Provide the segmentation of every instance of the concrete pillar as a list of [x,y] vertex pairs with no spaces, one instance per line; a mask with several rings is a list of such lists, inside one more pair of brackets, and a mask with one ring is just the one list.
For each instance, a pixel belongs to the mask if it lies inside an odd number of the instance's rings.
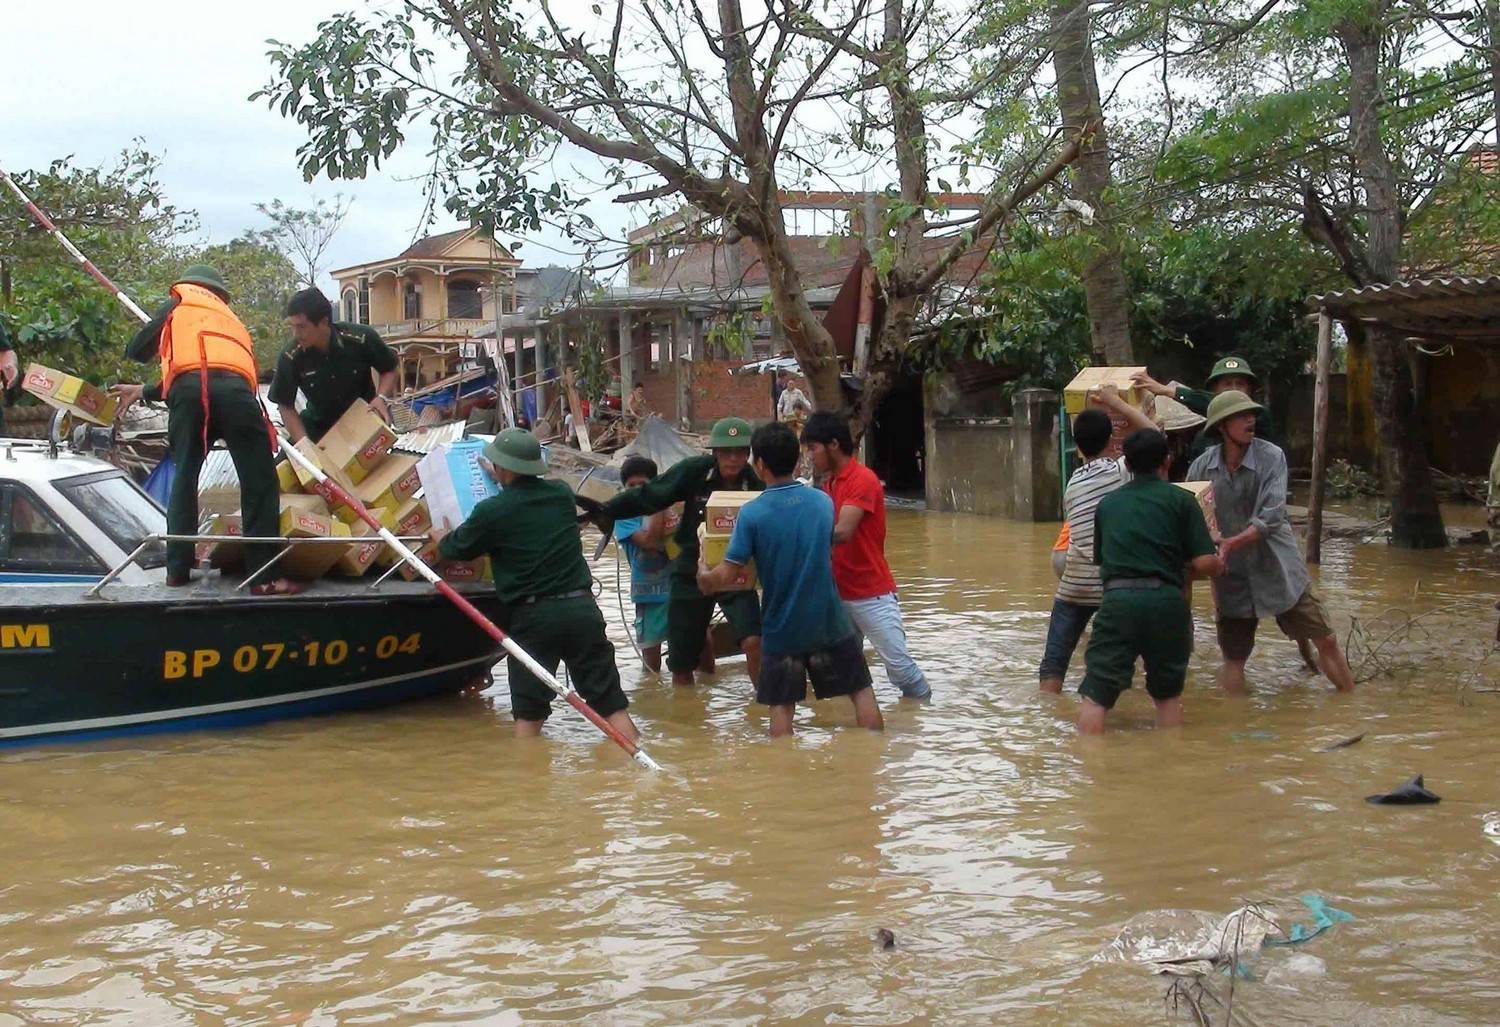
[[619,372],[621,380],[622,401],[629,396],[634,383],[634,358],[633,327],[630,313],[622,311],[619,318],[618,333],[619,359]]
[[534,368],[536,375],[537,419],[547,416],[550,399],[549,390],[546,384],[545,372],[547,367],[546,342],[545,344],[546,333],[539,324],[533,327],[534,355]]
[[1014,519],[1026,521],[1055,521],[1061,518],[1062,486],[1058,456],[1060,396],[1054,391],[1045,389],[1023,389],[1013,397],[1013,479],[1015,490]]

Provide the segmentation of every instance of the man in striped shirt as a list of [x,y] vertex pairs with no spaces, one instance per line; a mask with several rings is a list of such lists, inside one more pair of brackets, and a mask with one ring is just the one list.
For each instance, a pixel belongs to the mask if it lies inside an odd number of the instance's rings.
[[1060,693],[1071,658],[1087,626],[1102,601],[1102,585],[1098,567],[1094,562],[1095,513],[1101,500],[1131,479],[1123,460],[1104,456],[1114,429],[1108,410],[1129,421],[1131,429],[1155,427],[1145,414],[1128,404],[1111,385],[1090,395],[1091,406],[1076,416],[1071,433],[1085,462],[1070,477],[1064,496],[1064,519],[1068,523],[1070,536],[1063,574],[1054,599],[1044,651],[1039,670],[1039,685],[1041,692]]

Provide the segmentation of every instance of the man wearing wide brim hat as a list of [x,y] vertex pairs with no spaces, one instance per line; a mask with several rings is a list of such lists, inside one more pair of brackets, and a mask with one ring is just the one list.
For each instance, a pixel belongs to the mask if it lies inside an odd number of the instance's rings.
[[1216,395],[1208,406],[1205,430],[1217,429],[1221,440],[1192,462],[1186,480],[1211,482],[1219,536],[1219,553],[1228,570],[1214,581],[1218,641],[1224,659],[1217,678],[1224,691],[1236,695],[1245,691],[1245,665],[1253,649],[1259,619],[1273,616],[1284,634],[1300,643],[1309,641],[1318,651],[1321,672],[1341,691],[1351,691],[1355,684],[1297,545],[1287,513],[1288,470],[1284,451],[1256,435],[1257,416],[1264,409],[1244,392],[1229,389]]
[[[1258,380],[1248,362],[1237,356],[1225,356],[1215,363],[1208,377],[1206,390],[1191,389],[1178,383],[1164,385],[1144,373],[1138,373],[1134,379],[1136,385],[1156,395],[1174,400],[1198,415],[1205,415],[1215,395],[1232,389],[1250,396]],[[1217,434],[1206,426],[1193,441],[1189,454],[1194,459],[1217,441]],[[1268,411],[1261,407],[1257,417],[1257,437],[1267,441],[1274,441],[1271,419]]]
[[[545,669],[554,671],[560,662],[567,667],[572,685],[591,707],[630,739],[637,737],[601,613],[592,593],[592,577],[582,552],[573,491],[563,482],[542,477],[548,470],[537,438],[525,429],[507,428],[484,447],[481,466],[501,487],[499,494],[479,502],[464,522],[450,532],[434,529],[440,559],[460,561],[489,557],[496,595],[503,605],[496,622]],[[509,689],[517,736],[538,735],[550,713],[555,693],[513,657],[508,662]]]
[[[168,531],[176,535],[192,535],[198,532],[198,479],[208,448],[217,439],[223,439],[239,478],[243,535],[250,537],[276,537],[279,533],[279,499],[274,463],[276,437],[259,402],[257,362],[250,333],[229,307],[230,291],[217,269],[205,264],[192,264],[171,286],[171,296],[126,347],[126,357],[143,362],[160,361],[161,379],[149,386],[121,384],[112,389],[119,399],[118,417],[138,400],[165,401],[168,408],[168,438],[173,474],[167,512]],[[176,587],[188,583],[195,549],[191,541],[167,544],[166,564],[167,584]],[[276,544],[245,545],[247,569],[254,572],[276,556]],[[255,583],[252,592],[258,595],[287,595],[302,591],[299,585],[285,578]]]
[[705,595],[696,584],[700,551],[698,535],[708,497],[718,491],[762,491],[765,485],[749,466],[751,424],[740,417],[726,417],[714,424],[709,441],[710,454],[685,458],[651,481],[636,488],[625,490],[605,504],[595,522],[609,535],[614,519],[650,515],[681,503],[681,519],[668,547],[676,550],[668,609],[667,663],[675,684],[691,686],[704,651],[715,606],[722,610],[745,653],[752,683],[758,678],[760,659],[761,612],[758,595],[753,588]]

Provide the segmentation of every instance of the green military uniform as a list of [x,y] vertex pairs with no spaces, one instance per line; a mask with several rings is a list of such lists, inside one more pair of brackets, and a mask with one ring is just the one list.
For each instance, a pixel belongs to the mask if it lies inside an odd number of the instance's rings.
[[309,437],[318,442],[356,399],[372,400],[376,394],[376,384],[371,372],[384,373],[396,370],[398,362],[394,353],[373,328],[361,324],[332,322],[327,351],[300,347],[294,342],[288,344],[280,354],[268,394],[270,400],[279,405],[293,406],[299,388],[306,398],[306,406],[300,415]]
[[1079,687],[1080,695],[1107,709],[1112,708],[1120,693],[1131,686],[1137,656],[1144,661],[1148,693],[1158,701],[1180,696],[1192,647],[1191,611],[1184,593],[1186,565],[1194,558],[1216,552],[1198,503],[1189,492],[1155,476],[1139,477],[1102,499],[1094,518],[1095,561],[1100,567],[1104,591],[1086,654],[1087,672]]
[[[504,607],[496,621],[543,667],[553,673],[560,662],[567,666],[573,686],[597,713],[606,717],[628,707],[603,619],[592,593],[592,578],[583,554],[572,491],[561,482],[528,475],[516,478],[497,495],[479,503],[464,523],[443,539],[438,548],[443,559],[466,560],[490,556],[495,590]],[[518,720],[545,721],[556,693],[512,657],[508,669],[513,714]],[[517,444],[517,436],[526,436],[540,466],[540,447],[524,429],[508,429],[486,448],[486,456],[502,467],[507,457],[498,447]]]
[[[723,611],[739,641],[761,635],[761,614],[758,596],[754,589],[706,595],[699,590],[696,581],[699,559],[698,529],[703,520],[706,500],[715,491],[762,491],[765,485],[747,465],[736,479],[726,482],[720,473],[715,455],[688,457],[646,484],[624,491],[604,505],[605,512],[614,519],[650,515],[682,501],[685,510],[673,539],[680,551],[674,562],[668,609],[668,668],[679,673],[691,671],[698,665],[716,603]],[[748,425],[744,442],[748,446]]]
[[[1206,416],[1208,408],[1216,393],[1212,391],[1213,382],[1219,378],[1233,375],[1247,378],[1253,382],[1258,380],[1248,364],[1238,357],[1225,357],[1216,362],[1207,380],[1208,388],[1200,390],[1179,386],[1172,397],[1198,415]],[[1190,460],[1222,441],[1219,430],[1206,428],[1194,437],[1189,453]],[[1256,436],[1274,444],[1278,444],[1273,436],[1273,426],[1269,410],[1263,407],[1256,413]]]
[[[145,387],[142,398],[156,403],[165,400],[168,410],[168,444],[174,468],[167,512],[169,534],[194,535],[199,530],[198,481],[205,455],[205,416],[208,444],[222,438],[236,468],[241,492],[242,530],[247,537],[273,537],[279,534],[279,496],[268,424],[262,406],[245,378],[231,371],[208,371],[208,410],[203,407],[200,371],[183,372],[176,376],[166,397],[159,381]],[[158,360],[161,336],[179,302],[175,296],[162,305],[126,347],[126,357],[143,363]],[[167,543],[166,568],[169,580],[186,581],[193,563],[193,543]],[[228,299],[223,281],[213,269],[194,264],[179,281],[206,286]],[[272,545],[246,546],[247,568],[253,571],[275,557],[279,547]]]

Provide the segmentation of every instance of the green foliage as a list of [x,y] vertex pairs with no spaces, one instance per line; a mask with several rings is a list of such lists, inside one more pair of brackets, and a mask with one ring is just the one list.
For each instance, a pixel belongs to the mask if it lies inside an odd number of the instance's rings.
[[[152,297],[163,296],[172,277],[192,255],[178,240],[197,226],[196,217],[169,204],[158,181],[158,159],[138,147],[124,151],[113,164],[90,168],[76,166],[70,157],[59,159],[44,170],[15,174],[18,183],[72,241],[132,297],[149,305]],[[49,234],[34,226],[18,200],[6,190],[0,199],[0,259],[9,275],[10,293],[2,298],[22,362],[38,361],[97,381],[140,378],[138,367],[122,359],[124,344],[139,326],[133,317],[78,266]]]
[[[158,179],[159,159],[139,148],[124,151],[114,164],[81,168],[65,157],[44,170],[18,173],[17,182],[79,248],[149,314],[166,299],[170,285],[186,264],[203,261],[220,269],[231,291],[233,307],[252,333],[261,367],[271,366],[285,338],[283,306],[299,280],[295,268],[257,232],[248,232],[228,244],[198,246],[183,239],[199,225],[195,214],[175,208],[166,198]],[[138,320],[79,266],[51,235],[35,227],[18,201],[7,191],[0,195],[0,259],[11,286],[0,311],[23,364],[33,361],[74,373],[96,383],[154,380],[155,368],[123,358],[125,345],[140,327]]]
[[261,233],[247,232],[229,243],[208,246],[197,252],[194,258],[213,265],[220,271],[231,291],[233,310],[249,330],[254,341],[258,365],[263,369],[274,368],[277,357],[287,339],[284,315],[286,302],[301,284],[297,270],[281,252],[264,241]]

